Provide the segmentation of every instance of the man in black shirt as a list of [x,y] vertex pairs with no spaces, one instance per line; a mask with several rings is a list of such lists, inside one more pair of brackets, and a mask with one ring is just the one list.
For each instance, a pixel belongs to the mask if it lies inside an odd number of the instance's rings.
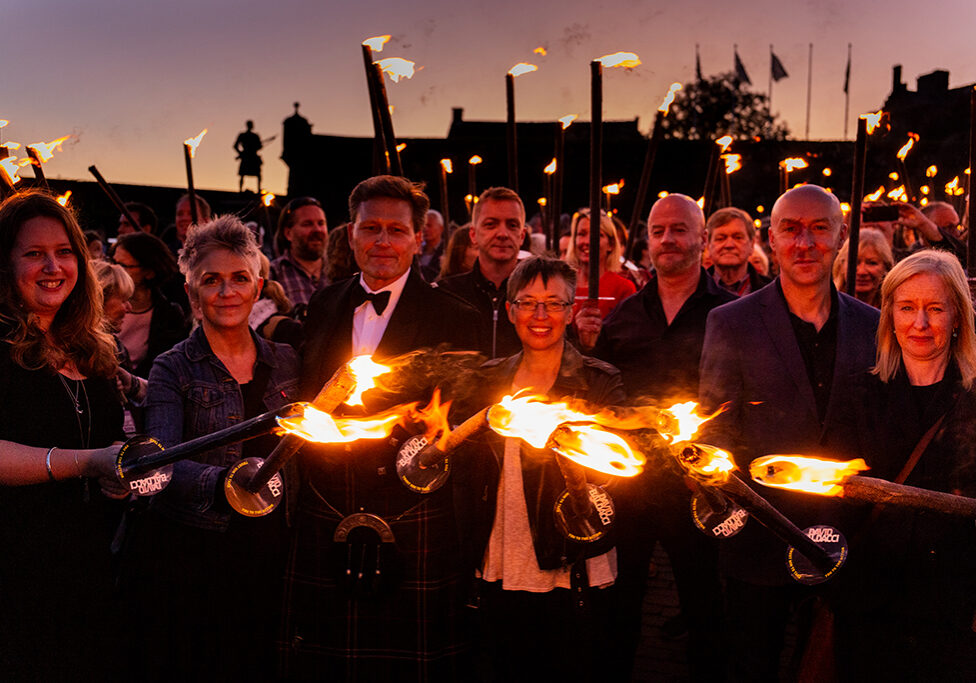
[[521,350],[521,343],[504,309],[507,279],[518,263],[519,250],[526,233],[524,205],[518,194],[508,188],[492,187],[482,193],[475,205],[471,233],[472,241],[479,251],[472,271],[440,280],[437,286],[456,295],[476,308],[482,316],[483,330],[486,334],[481,350],[492,358],[511,356]]
[[[778,199],[771,214],[770,245],[781,268],[778,280],[755,293],[712,311],[708,318],[701,365],[701,411],[710,412],[725,404],[726,410],[706,425],[699,441],[720,446],[732,453],[741,472],[755,457],[776,453],[816,453],[844,437],[839,428],[844,396],[851,392],[853,378],[873,365],[879,311],[835,290],[831,281],[832,265],[847,232],[837,198],[822,188],[808,185],[790,190]],[[793,581],[786,566],[786,545],[753,520],[737,535],[721,542],[721,566],[725,579],[733,680],[777,681],[779,657],[790,612],[801,599],[811,597],[812,590]],[[760,492],[802,529],[828,520],[832,505],[828,500],[765,488]],[[798,648],[804,645],[804,634],[799,634]]]
[[[706,319],[712,309],[736,298],[722,288],[700,267],[705,238],[705,218],[694,199],[674,193],[655,202],[648,220],[648,246],[656,274],[641,290],[621,303],[604,321],[593,355],[619,367],[630,402],[668,407],[674,403],[695,400],[698,392],[698,373]],[[684,621],[689,625],[689,652],[709,651],[709,657],[689,656],[689,663],[694,680],[715,681],[723,676],[721,591],[717,567],[716,543],[694,528],[691,517],[690,491],[677,475],[650,461],[641,476],[618,483],[614,497],[618,510],[616,528],[618,536],[618,609],[621,676],[627,679],[640,631],[642,597],[655,541],[660,541],[670,557],[678,589]]]

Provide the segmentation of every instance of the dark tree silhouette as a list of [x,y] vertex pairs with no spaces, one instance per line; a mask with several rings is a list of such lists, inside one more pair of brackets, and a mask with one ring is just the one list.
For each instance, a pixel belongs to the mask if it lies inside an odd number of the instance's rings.
[[737,139],[754,138],[783,140],[790,134],[785,123],[770,116],[767,95],[750,91],[740,84],[734,73],[730,72],[707,77],[691,83],[678,92],[664,123],[664,133],[667,137],[690,140],[708,139],[713,140],[725,135],[730,135]]

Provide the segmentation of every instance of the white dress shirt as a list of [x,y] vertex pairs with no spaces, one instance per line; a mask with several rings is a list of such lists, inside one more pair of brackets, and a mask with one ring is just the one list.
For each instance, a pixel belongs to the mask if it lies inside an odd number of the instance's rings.
[[390,299],[382,315],[378,315],[370,301],[366,301],[354,310],[353,321],[352,356],[372,355],[378,346],[384,334],[390,319],[396,307],[410,273],[409,268],[402,276],[388,286],[378,290],[373,290],[366,285],[362,274],[360,274],[359,283],[367,293],[390,292]]

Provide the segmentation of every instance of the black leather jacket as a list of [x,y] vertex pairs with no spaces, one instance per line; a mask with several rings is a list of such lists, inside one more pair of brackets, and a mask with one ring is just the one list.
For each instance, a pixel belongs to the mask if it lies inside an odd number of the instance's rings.
[[[488,429],[477,438],[469,439],[454,457],[454,497],[465,563],[472,571],[481,567],[494,522],[498,485],[504,449],[504,438]],[[565,483],[552,451],[535,449],[522,441],[521,446],[524,490],[536,557],[541,569],[555,569],[571,565],[579,559],[603,554],[613,546],[609,537],[596,542],[584,544],[568,541],[556,527],[553,518],[554,504],[565,488]],[[598,405],[620,405],[625,398],[618,370],[607,363],[582,355],[567,342],[564,348],[559,375],[549,394],[549,399],[576,398]],[[522,356],[518,354],[508,358],[492,360],[481,367],[485,374],[480,400],[472,408],[477,409],[496,402],[508,392]],[[588,479],[598,483],[601,476],[588,471]]]

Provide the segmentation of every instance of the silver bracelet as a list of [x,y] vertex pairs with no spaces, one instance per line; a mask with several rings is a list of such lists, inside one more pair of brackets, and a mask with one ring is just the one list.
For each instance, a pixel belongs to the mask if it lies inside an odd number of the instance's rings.
[[52,446],[47,452],[45,460],[46,468],[48,476],[50,481],[56,481],[55,475],[52,470],[51,461],[52,452],[57,448]]

